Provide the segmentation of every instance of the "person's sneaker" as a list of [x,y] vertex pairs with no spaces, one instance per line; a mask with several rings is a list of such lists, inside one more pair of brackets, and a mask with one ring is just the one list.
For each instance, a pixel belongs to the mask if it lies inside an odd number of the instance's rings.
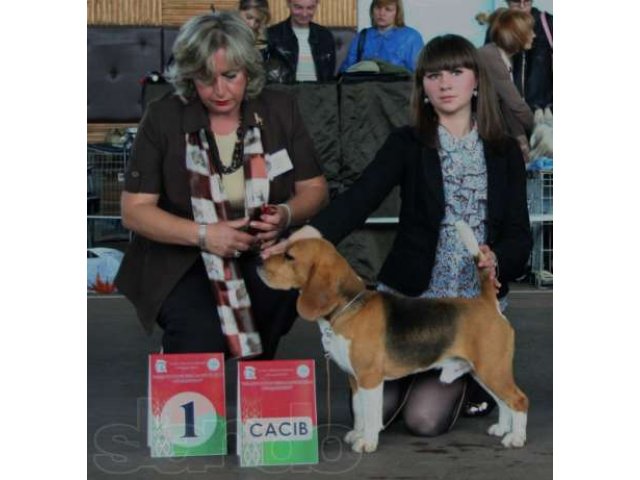
[[462,412],[462,417],[480,417],[488,415],[496,406],[496,402],[492,399],[488,399],[488,401],[483,401],[479,403],[475,403],[470,401],[466,401],[463,407]]
[[462,407],[461,415],[464,417],[481,417],[487,415],[492,412],[496,405],[496,403],[492,396],[471,377],[469,377],[465,401]]

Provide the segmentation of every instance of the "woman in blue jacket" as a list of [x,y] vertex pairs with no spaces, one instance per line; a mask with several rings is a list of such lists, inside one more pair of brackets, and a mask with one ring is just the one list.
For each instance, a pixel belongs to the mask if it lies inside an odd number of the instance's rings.
[[353,40],[350,46],[348,54],[340,69],[342,73],[353,65],[363,60],[381,60],[405,68],[411,72],[415,71],[417,57],[424,43],[419,31],[404,25],[404,11],[402,0],[373,0],[370,7],[370,15],[372,27],[363,29]]

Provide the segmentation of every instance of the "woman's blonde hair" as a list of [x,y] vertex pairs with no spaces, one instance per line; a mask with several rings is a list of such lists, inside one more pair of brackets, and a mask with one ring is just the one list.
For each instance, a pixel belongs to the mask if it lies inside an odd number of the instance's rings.
[[498,142],[504,138],[505,127],[499,107],[499,101],[488,74],[478,56],[477,51],[473,44],[461,35],[448,34],[434,38],[425,45],[419,55],[413,81],[411,104],[412,121],[417,130],[425,139],[425,143],[434,148],[439,146],[437,130],[440,122],[438,115],[431,104],[424,101],[426,94],[424,90],[423,80],[426,74],[441,71],[452,71],[458,68],[467,68],[473,71],[478,82],[477,96],[472,99],[472,111],[475,116],[479,136],[486,142]]
[[526,45],[529,41],[534,28],[535,20],[531,14],[520,10],[501,8],[493,12],[489,17],[489,34],[491,41],[510,55],[517,53],[523,50]]
[[167,69],[166,77],[174,86],[178,94],[188,99],[195,95],[194,79],[207,81],[212,79],[216,69],[212,56],[217,50],[224,48],[226,52],[226,60],[229,66],[245,70],[247,75],[246,97],[253,98],[260,94],[265,83],[265,76],[261,55],[255,47],[254,34],[237,12],[218,12],[193,17],[182,26],[172,49],[174,63]]
[[239,11],[244,11],[254,9],[260,14],[259,22],[259,26],[257,38],[259,40],[266,40],[266,29],[271,20],[271,16],[269,7],[268,0],[240,0],[238,8]]
[[375,27],[373,12],[375,7],[381,8],[390,5],[395,4],[396,8],[395,27],[401,27],[405,26],[404,9],[402,0],[373,0],[370,6],[370,12],[371,25]]

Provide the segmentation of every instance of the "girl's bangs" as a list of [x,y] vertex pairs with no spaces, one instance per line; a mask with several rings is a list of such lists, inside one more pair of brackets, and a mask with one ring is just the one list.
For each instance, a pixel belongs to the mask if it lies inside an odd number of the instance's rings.
[[475,58],[467,52],[427,52],[427,57],[424,63],[423,68],[425,72],[451,71],[460,68],[467,68],[475,71],[477,68]]
[[449,71],[459,68],[467,68],[476,71],[478,70],[476,58],[474,54],[475,48],[469,41],[461,37],[454,35],[446,35],[432,40],[425,48],[421,60],[419,68],[422,73],[428,72]]

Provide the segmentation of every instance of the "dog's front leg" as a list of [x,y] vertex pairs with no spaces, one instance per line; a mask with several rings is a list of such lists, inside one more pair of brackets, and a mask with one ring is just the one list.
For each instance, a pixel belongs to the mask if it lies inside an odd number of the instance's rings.
[[347,433],[344,439],[348,444],[353,444],[358,438],[362,438],[364,434],[364,409],[362,403],[362,395],[358,388],[357,382],[355,378],[349,375],[349,381],[352,394],[352,408],[354,419],[354,425],[353,429]]
[[[362,436],[356,439],[352,446],[353,450],[360,453],[365,452],[369,453],[375,451],[378,445],[379,433],[382,429],[383,389],[384,383],[382,380],[376,387],[369,389],[360,387],[357,392],[360,397],[360,404],[363,409],[363,420],[364,432]],[[359,420],[356,414],[356,423]]]

